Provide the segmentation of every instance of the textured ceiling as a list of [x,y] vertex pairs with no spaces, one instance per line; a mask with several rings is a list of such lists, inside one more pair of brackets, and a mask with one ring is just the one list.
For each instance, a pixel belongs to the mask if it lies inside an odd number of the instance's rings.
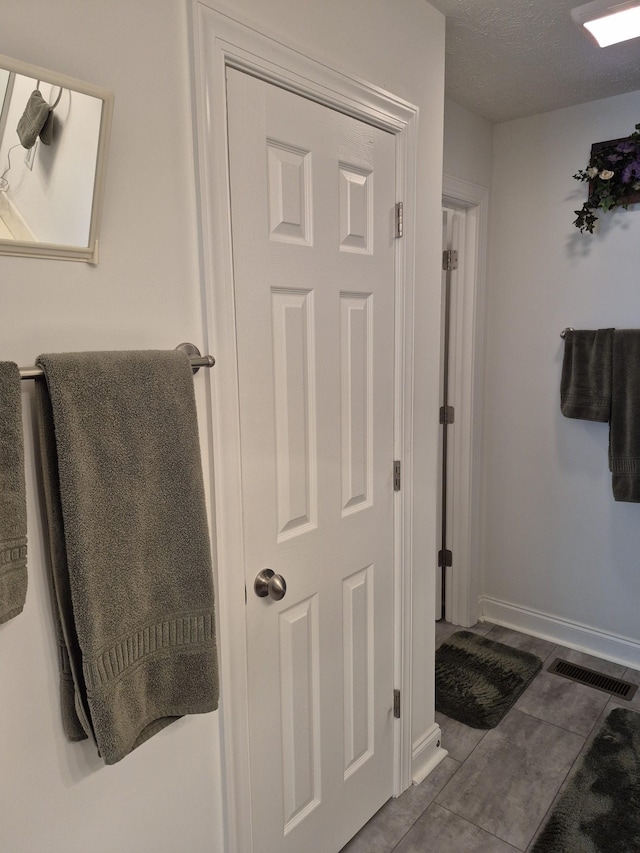
[[640,89],[640,38],[606,48],[599,48],[591,43],[569,16],[571,8],[581,4],[583,0],[428,0],[446,16],[446,57],[445,76],[447,97],[494,122],[498,122],[603,98]]

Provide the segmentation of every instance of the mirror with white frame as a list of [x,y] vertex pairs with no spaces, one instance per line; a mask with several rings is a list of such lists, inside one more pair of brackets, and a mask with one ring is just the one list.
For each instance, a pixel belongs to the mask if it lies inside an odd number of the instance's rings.
[[105,182],[107,153],[114,99],[112,93],[87,83],[0,55],[0,254],[84,261],[95,264],[98,260],[99,224]]

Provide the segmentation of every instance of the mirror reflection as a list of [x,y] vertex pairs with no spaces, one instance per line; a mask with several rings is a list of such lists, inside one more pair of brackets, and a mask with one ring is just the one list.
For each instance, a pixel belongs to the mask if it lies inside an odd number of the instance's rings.
[[[110,94],[62,76],[0,57],[0,251],[15,254],[43,254],[48,257],[73,256],[70,252],[40,251],[31,252],[28,246],[38,244],[92,250],[97,237],[97,219],[107,137],[111,106]],[[85,253],[79,259],[96,261]]]

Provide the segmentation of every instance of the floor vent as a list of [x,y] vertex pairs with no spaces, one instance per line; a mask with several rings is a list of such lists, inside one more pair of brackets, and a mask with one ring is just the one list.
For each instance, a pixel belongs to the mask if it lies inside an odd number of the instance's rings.
[[571,680],[578,682],[626,700],[631,700],[639,686],[587,668],[561,659],[556,659],[548,671]]

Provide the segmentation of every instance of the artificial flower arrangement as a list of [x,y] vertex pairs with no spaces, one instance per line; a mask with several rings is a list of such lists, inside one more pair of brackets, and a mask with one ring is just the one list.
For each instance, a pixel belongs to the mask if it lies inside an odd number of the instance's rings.
[[636,124],[634,133],[626,138],[597,143],[592,146],[588,169],[578,171],[573,177],[578,181],[589,181],[589,195],[581,210],[574,211],[577,217],[573,223],[582,232],[593,233],[595,224],[598,218],[594,211],[600,209],[605,212],[617,206],[627,209],[630,204],[640,201],[640,124]]

